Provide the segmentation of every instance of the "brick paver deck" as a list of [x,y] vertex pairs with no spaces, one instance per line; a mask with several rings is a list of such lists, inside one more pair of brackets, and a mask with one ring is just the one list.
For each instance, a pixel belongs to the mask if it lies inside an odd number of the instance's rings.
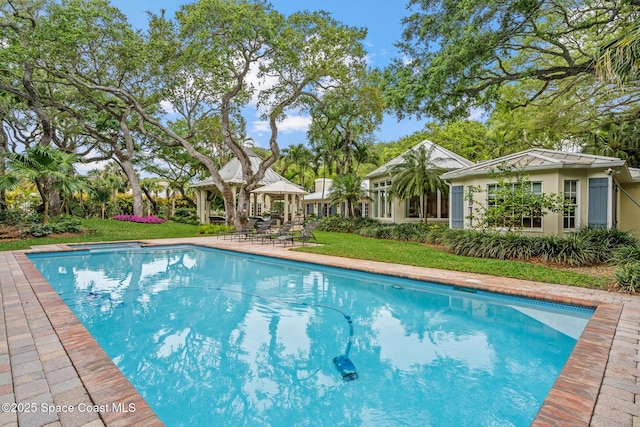
[[[26,257],[24,251],[0,252],[0,425],[41,426],[97,426],[162,425],[154,413]],[[203,237],[187,239],[165,239],[146,242],[150,244],[179,244],[190,243],[295,260],[451,284],[515,295],[595,307],[595,312],[532,425],[537,426],[593,426],[640,427],[640,298],[622,294],[489,276],[334,257],[290,251],[282,247]],[[35,246],[32,251],[56,251],[68,249],[65,245]]]

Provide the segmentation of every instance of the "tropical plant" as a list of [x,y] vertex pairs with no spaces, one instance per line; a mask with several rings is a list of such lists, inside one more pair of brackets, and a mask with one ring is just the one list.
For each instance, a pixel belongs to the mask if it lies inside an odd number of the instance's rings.
[[305,185],[305,172],[309,165],[312,159],[312,152],[303,144],[295,144],[283,149],[282,151],[283,155],[281,159],[283,164],[282,172],[283,176],[289,166],[295,166],[297,171],[297,175],[299,178],[299,183],[304,189]]
[[550,212],[561,212],[564,208],[564,200],[560,195],[553,193],[542,193],[534,191],[534,186],[525,172],[514,168],[508,165],[501,165],[489,172],[489,177],[497,182],[488,188],[486,197],[477,197],[477,194],[483,191],[480,187],[472,187],[465,197],[466,200],[474,204],[474,213],[469,216],[476,228],[501,228],[509,230],[514,230],[531,227],[545,215]]
[[640,262],[636,262],[622,265],[615,271],[614,276],[617,284],[621,289],[630,293],[635,293],[640,287]]
[[446,183],[440,179],[440,175],[446,171],[440,167],[433,161],[432,156],[436,144],[431,144],[428,150],[425,145],[421,145],[416,149],[411,149],[402,157],[402,161],[392,166],[390,170],[392,177],[392,183],[389,190],[390,196],[398,198],[408,200],[415,197],[419,197],[419,217],[422,222],[426,222],[425,207],[425,196],[430,192],[435,192],[439,190],[444,193],[448,190]]
[[49,209],[51,196],[54,191],[58,191],[69,197],[76,191],[89,191],[89,187],[75,172],[75,165],[79,160],[79,156],[74,153],[67,153],[44,145],[37,145],[25,149],[25,153],[8,153],[7,173],[0,177],[0,188],[7,189],[13,188],[23,181],[29,181],[35,183],[43,203],[43,212],[42,219],[43,223],[47,223],[49,219]]
[[[601,48],[596,57],[596,71],[599,77],[606,81],[613,81],[621,85],[640,80],[640,21],[636,20],[619,35]],[[630,4],[633,0],[627,0]]]
[[355,207],[357,204],[358,200],[368,199],[368,196],[362,188],[362,180],[354,174],[349,174],[347,175],[339,175],[334,179],[329,198],[330,204],[337,204],[343,202],[345,202],[347,206],[346,212],[342,212],[345,216],[355,216]]

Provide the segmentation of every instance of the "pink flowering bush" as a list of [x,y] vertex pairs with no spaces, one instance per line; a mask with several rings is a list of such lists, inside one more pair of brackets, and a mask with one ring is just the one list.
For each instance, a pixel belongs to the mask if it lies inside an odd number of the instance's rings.
[[159,224],[166,222],[162,219],[154,216],[148,216],[144,217],[132,215],[127,215],[123,214],[121,215],[117,215],[112,217],[112,219],[122,221],[127,221],[140,223]]

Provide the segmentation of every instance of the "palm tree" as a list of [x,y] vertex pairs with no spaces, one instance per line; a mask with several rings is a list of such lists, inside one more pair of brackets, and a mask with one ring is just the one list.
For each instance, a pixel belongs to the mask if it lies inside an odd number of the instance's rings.
[[358,173],[360,166],[366,164],[373,164],[377,166],[379,162],[379,158],[374,151],[372,143],[368,142],[354,142],[353,158],[356,162],[356,165],[354,169],[354,173]]
[[640,79],[640,21],[636,21],[617,37],[601,48],[595,60],[596,68],[596,72],[601,79],[616,82],[621,85],[627,82],[636,81]]
[[14,153],[8,153],[8,173],[4,175],[0,185],[4,189],[8,189],[24,181],[30,181],[36,184],[43,203],[43,223],[47,223],[49,218],[49,206],[52,192],[56,190],[66,195],[70,195],[79,190],[87,191],[88,187],[75,173],[74,166],[79,160],[79,156],[75,153],[67,153],[48,146],[37,145],[26,149],[24,154]]
[[355,216],[355,207],[357,204],[358,200],[367,199],[367,195],[361,186],[362,180],[354,174],[349,174],[347,175],[339,175],[334,179],[333,184],[329,198],[331,204],[335,204],[343,202],[347,202],[346,216]]
[[427,193],[439,190],[443,192],[447,191],[447,186],[445,182],[440,179],[440,175],[446,171],[434,164],[431,158],[435,145],[431,145],[427,150],[423,144],[416,149],[409,150],[403,157],[401,163],[393,165],[390,171],[392,178],[392,182],[389,192],[392,197],[408,200],[414,197],[419,197],[419,216],[421,221],[425,222],[425,207],[424,198]]
[[300,143],[301,144],[292,145],[282,150],[283,154],[282,158],[284,164],[282,174],[284,174],[289,166],[296,166],[300,180],[300,185],[304,187],[305,170],[308,166],[312,159],[312,153],[307,147]]

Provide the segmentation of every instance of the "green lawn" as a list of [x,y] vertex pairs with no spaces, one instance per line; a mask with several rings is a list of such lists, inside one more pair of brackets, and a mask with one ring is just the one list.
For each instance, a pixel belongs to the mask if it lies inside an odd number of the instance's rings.
[[[474,273],[483,273],[499,276],[576,286],[606,289],[608,278],[600,278],[549,267],[521,262],[463,257],[446,253],[418,243],[414,243],[366,238],[355,235],[339,233],[317,232],[316,234],[322,246],[311,246],[299,247],[295,250],[331,255],[389,262],[408,265],[437,268]],[[0,250],[14,250],[27,249],[35,245],[62,243],[75,243],[95,241],[131,240],[197,236],[197,226],[169,222],[162,224],[142,224],[110,220],[87,219],[82,221],[85,227],[97,230],[96,234],[88,234],[64,238],[34,238],[20,241],[0,243]]]
[[81,221],[85,227],[96,230],[96,234],[86,234],[63,238],[57,237],[49,237],[33,238],[19,241],[9,242],[0,242],[0,251],[9,250],[29,249],[31,246],[40,245],[62,243],[74,243],[104,241],[132,240],[183,237],[189,237],[196,236],[198,227],[196,226],[180,223],[168,222],[161,224],[146,224],[113,220],[85,219]]
[[593,277],[589,275],[538,265],[523,262],[464,257],[447,253],[418,243],[405,242],[367,238],[356,235],[340,233],[316,232],[317,238],[326,246],[312,246],[300,247],[295,250],[314,253],[388,262],[409,265],[475,273],[481,273],[499,276],[584,287],[606,289],[608,280],[604,278]]

